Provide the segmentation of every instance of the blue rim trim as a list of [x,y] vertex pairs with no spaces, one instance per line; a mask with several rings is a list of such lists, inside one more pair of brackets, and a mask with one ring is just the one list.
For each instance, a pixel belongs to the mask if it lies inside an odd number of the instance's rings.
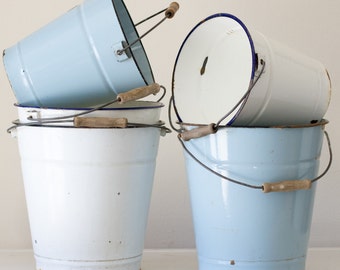
[[[152,84],[155,81],[154,76],[150,62],[146,53],[146,51],[143,44],[141,40],[137,43],[139,43],[141,47],[150,72],[151,80],[153,81],[149,82],[148,83],[147,79],[144,74],[133,52],[131,50],[131,54],[135,64],[138,70],[146,85]],[[125,10],[129,20],[134,29],[137,38],[140,38],[139,34],[135,26],[128,10],[123,0],[120,1],[123,6]],[[115,0],[111,0],[112,4],[121,28],[126,41],[129,42],[129,41],[121,23],[121,19],[118,15],[117,9],[116,7]]]
[[[243,29],[247,35],[251,47],[252,53],[252,63],[253,61],[251,79],[254,79],[255,74],[256,56],[255,48],[253,40],[250,33],[248,29],[242,21],[235,16],[231,14],[225,13],[218,13],[208,17],[197,24],[189,33],[184,40],[180,48],[176,58],[172,76],[172,89],[173,103],[175,108],[175,112],[179,122],[183,122],[179,114],[175,104],[174,85],[175,80],[174,77],[175,71],[179,57],[184,46],[186,42],[193,32],[202,24],[211,19],[213,19],[219,17],[225,17],[230,18],[236,21]],[[236,115],[228,124],[229,126],[236,119]]]

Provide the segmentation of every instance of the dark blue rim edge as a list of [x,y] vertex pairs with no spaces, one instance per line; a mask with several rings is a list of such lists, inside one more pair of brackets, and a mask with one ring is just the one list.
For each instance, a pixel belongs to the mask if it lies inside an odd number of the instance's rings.
[[[254,43],[250,33],[248,29],[245,25],[240,19],[233,15],[228,13],[218,13],[208,17],[197,24],[189,33],[184,40],[182,44],[176,57],[172,77],[172,90],[173,104],[175,111],[175,113],[177,117],[179,122],[183,122],[179,114],[175,104],[174,85],[175,80],[174,77],[175,71],[179,57],[184,46],[186,42],[191,35],[200,25],[209,20],[212,19],[219,17],[225,17],[230,18],[236,21],[243,29],[247,35],[251,47],[252,53],[252,59],[253,63],[252,68],[251,79],[253,80],[255,75],[256,63],[256,55]],[[235,120],[237,115],[235,115],[230,121],[227,125],[231,125]]]

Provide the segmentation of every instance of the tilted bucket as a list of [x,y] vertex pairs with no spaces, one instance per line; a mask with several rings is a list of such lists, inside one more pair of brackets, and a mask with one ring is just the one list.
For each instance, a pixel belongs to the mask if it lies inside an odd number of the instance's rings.
[[[123,0],[85,0],[84,2],[4,51],[3,56],[4,65],[11,85],[19,104],[29,106],[52,107],[83,107],[96,105],[115,98],[118,94],[137,87],[152,84],[154,80],[150,65],[139,36]],[[178,5],[173,4],[165,13],[166,18],[171,18],[178,9]]]
[[163,127],[158,125],[162,104],[154,102],[135,102],[122,105],[115,104],[112,108],[101,110],[89,115],[87,119],[128,116],[128,121],[133,125],[125,128],[88,128],[75,127],[69,123],[48,125],[29,125],[27,118],[34,118],[38,115],[43,116],[70,115],[72,110],[43,109],[18,106],[21,122],[11,129],[12,134],[17,137],[19,147],[33,246],[37,269],[52,270],[72,270],[77,269],[100,270],[108,269],[121,270],[139,270],[143,250],[144,238],[152,189],[159,138]]
[[196,123],[205,124],[223,122],[228,125],[239,126],[261,126],[303,124],[313,123],[321,120],[325,114],[330,100],[331,88],[330,79],[324,66],[319,62],[268,38],[256,31],[249,31],[243,22],[233,15],[221,13],[207,18],[195,26],[185,39],[177,55],[173,74],[174,102],[176,109],[178,120],[187,123]]
[[[200,270],[223,270],[227,269],[244,270],[304,270],[309,237],[320,155],[326,121],[316,125],[269,128],[247,127],[236,128],[236,127],[221,128],[214,134],[186,141],[181,140],[186,150],[186,164],[193,216],[197,251]],[[185,126],[185,129],[191,129],[193,126]]]

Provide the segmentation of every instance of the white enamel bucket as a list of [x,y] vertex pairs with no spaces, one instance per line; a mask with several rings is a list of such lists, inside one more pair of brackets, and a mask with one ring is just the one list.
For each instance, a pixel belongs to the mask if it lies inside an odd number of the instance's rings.
[[85,0],[82,4],[72,9],[68,12],[4,51],[3,62],[11,85],[19,104],[31,106],[50,107],[83,107],[96,105],[115,98],[117,94],[140,86],[152,84],[154,81],[152,71],[141,41],[136,42],[128,51],[118,54],[126,44],[130,44],[139,38],[138,34],[123,1],[124,0]]
[[[318,124],[299,127],[262,128],[250,127],[229,127],[221,128],[214,134],[182,142],[188,152],[185,152],[187,173],[192,209],[198,259],[200,270],[223,270],[227,269],[244,270],[304,270],[309,238],[320,155],[324,134],[324,125],[328,122],[324,121]],[[269,193],[271,191],[287,191],[283,192]],[[194,127],[186,126],[187,130]],[[199,162],[203,163],[206,169]]]
[[329,104],[331,92],[331,85],[329,76],[324,66],[319,62],[268,38],[256,31],[249,31],[243,22],[233,15],[221,13],[208,17],[195,26],[185,39],[177,55],[173,75],[173,94],[178,120],[181,122],[203,124],[216,123],[220,121],[228,125],[239,126],[262,126],[302,124],[314,123],[321,120],[325,114]]
[[[161,129],[156,127],[110,128],[77,128],[59,123],[60,126],[31,126],[19,125],[11,130],[12,134],[17,137],[19,147],[33,246],[37,269],[52,270],[72,270],[77,269],[100,270],[108,269],[121,270],[139,270],[142,256],[145,232],[153,182],[157,151]],[[95,117],[114,117],[129,116],[129,122],[139,122],[143,117],[144,123],[158,124],[162,104],[154,102],[135,102],[132,104],[128,103],[98,112]],[[36,116],[38,108],[19,107],[20,118],[24,120],[31,116]],[[69,115],[69,110],[60,111],[56,113],[57,109],[44,109],[39,112],[43,115]]]

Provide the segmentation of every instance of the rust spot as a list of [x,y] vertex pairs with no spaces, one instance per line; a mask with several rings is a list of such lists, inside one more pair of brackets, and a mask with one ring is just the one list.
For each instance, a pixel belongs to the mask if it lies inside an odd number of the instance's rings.
[[235,261],[233,260],[231,260],[230,263],[230,265],[235,265]]

